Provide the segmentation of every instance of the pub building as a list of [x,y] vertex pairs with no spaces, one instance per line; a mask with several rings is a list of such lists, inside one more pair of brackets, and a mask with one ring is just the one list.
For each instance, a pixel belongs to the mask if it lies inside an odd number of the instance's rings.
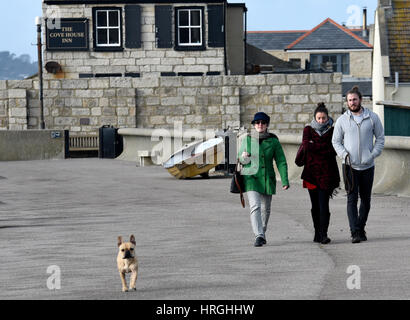
[[103,77],[137,77],[186,76],[238,75],[245,74],[246,40],[246,6],[242,3],[233,4],[223,0],[190,1],[184,0],[175,1],[167,0],[150,1],[146,0],[43,0],[43,35],[45,42],[43,55],[46,71],[44,78],[64,78],[69,79]]

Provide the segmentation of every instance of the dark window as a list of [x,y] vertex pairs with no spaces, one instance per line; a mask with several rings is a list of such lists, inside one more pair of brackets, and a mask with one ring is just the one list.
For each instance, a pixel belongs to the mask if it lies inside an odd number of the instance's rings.
[[203,41],[201,35],[202,24],[201,17],[201,9],[179,9],[177,12],[177,25],[179,37],[178,45],[183,46],[201,45]]
[[175,50],[205,50],[204,28],[204,7],[177,7],[175,10],[175,27],[176,43]]
[[310,54],[310,70],[314,71],[325,70],[330,66],[333,72],[340,72],[343,74],[349,74],[350,72],[349,53],[337,53],[333,54]]
[[350,61],[349,54],[345,54],[341,56],[342,63],[341,67],[342,69],[342,73],[345,74],[349,74],[350,72],[349,59]]
[[94,38],[94,45],[95,49],[112,50],[118,49],[122,48],[122,42],[121,9],[117,8],[93,8]]

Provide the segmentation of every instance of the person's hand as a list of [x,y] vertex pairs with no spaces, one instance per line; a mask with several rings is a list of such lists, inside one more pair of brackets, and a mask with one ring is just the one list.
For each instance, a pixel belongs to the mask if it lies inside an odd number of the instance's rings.
[[284,186],[282,188],[283,190],[287,190],[291,187],[288,185]]
[[244,151],[242,154],[242,158],[244,158],[245,159],[250,157],[250,154],[249,153]]

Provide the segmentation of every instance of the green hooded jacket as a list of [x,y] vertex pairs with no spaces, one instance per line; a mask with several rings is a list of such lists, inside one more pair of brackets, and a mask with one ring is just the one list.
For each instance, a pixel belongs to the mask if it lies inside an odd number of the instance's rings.
[[[256,191],[263,194],[271,195],[276,193],[276,177],[273,165],[273,160],[274,158],[281,178],[283,187],[289,185],[288,176],[288,169],[285,155],[278,139],[273,133],[267,138],[262,140],[259,145],[259,139],[248,135],[242,142],[238,155],[240,162],[244,165],[241,172],[244,178],[245,192],[250,191]],[[250,161],[243,158],[241,154],[245,151],[250,154]]]

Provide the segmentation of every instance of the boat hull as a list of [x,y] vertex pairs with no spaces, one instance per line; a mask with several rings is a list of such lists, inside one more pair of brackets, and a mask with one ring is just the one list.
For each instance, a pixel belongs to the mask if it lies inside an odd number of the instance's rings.
[[[224,158],[224,146],[222,142],[219,143],[210,148],[204,150],[200,150],[203,151],[195,154],[195,149],[193,150],[194,154],[192,156],[184,160],[174,164],[165,166],[168,172],[176,178],[181,179],[194,177],[198,175],[207,175],[208,172],[222,162]],[[170,159],[174,156],[173,154]]]

